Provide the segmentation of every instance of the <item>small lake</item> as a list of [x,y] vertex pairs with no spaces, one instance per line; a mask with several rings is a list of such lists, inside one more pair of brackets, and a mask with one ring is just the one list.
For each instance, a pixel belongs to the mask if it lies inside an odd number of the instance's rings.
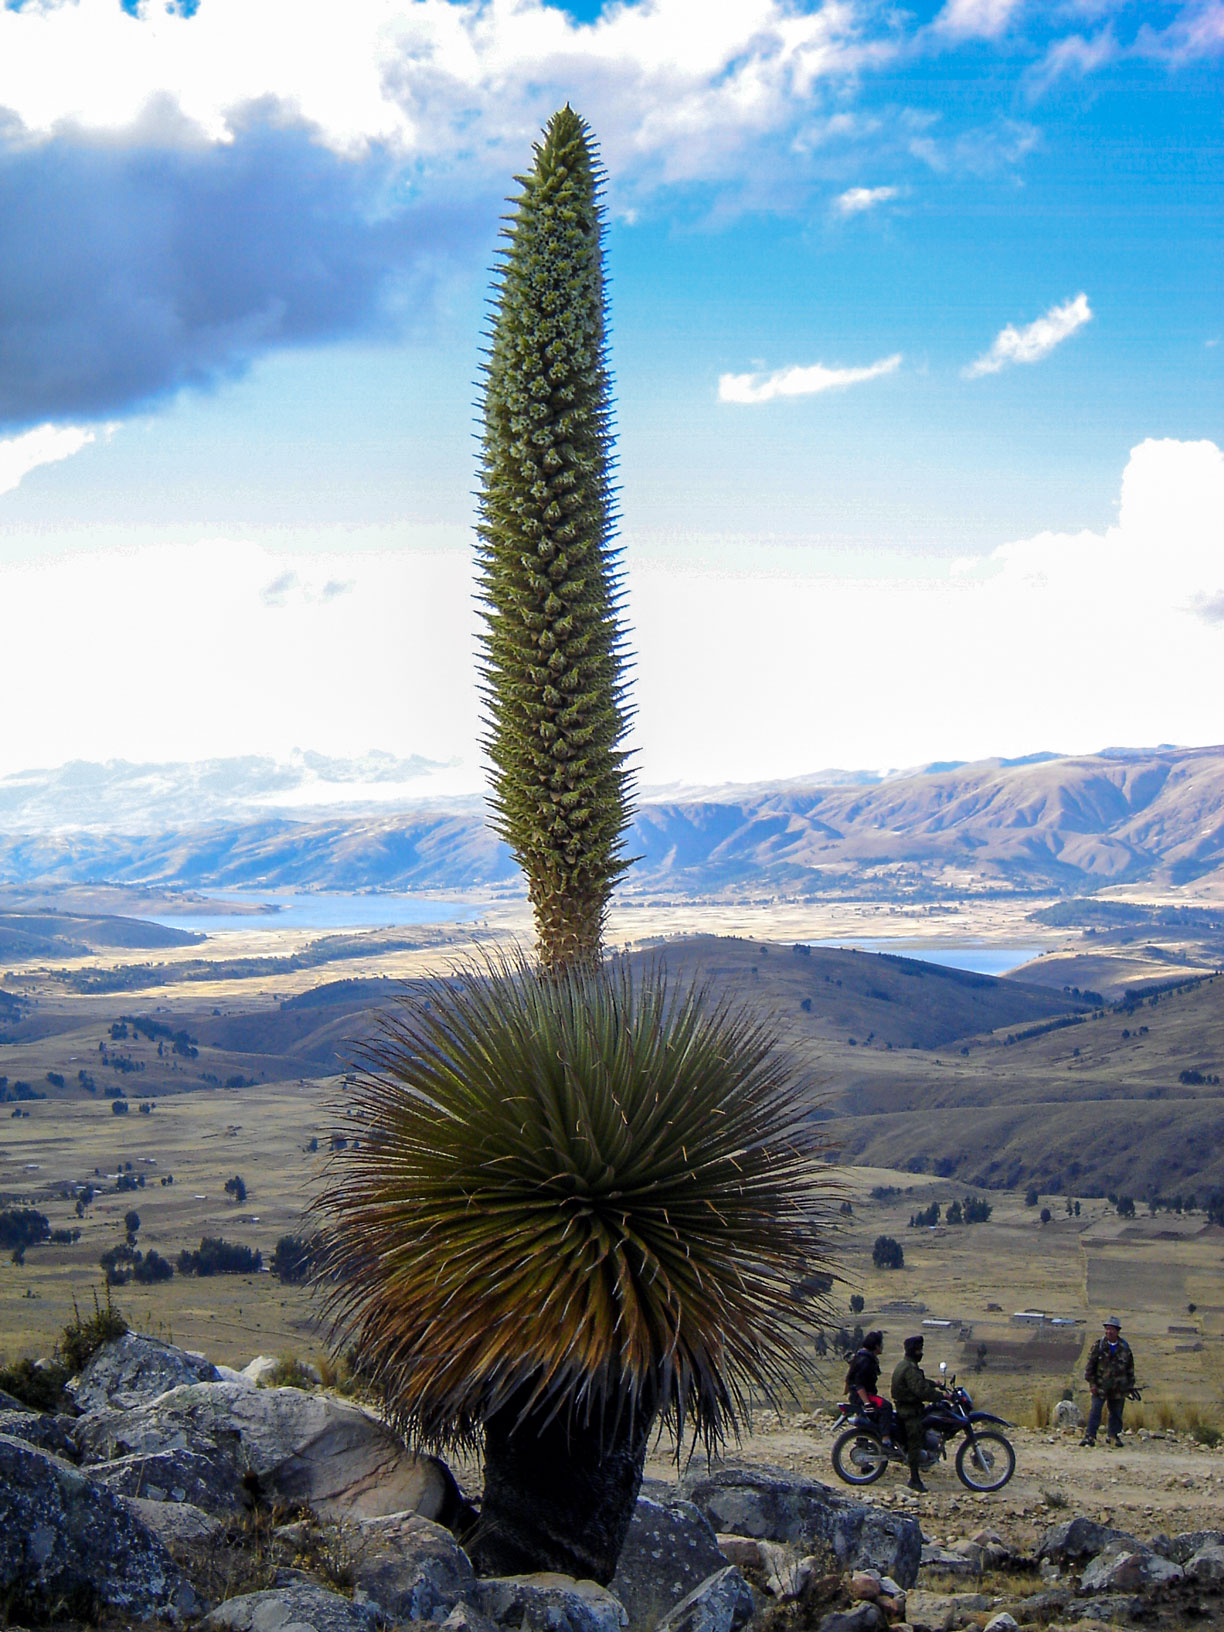
[[874,953],[884,953],[977,973],[998,976],[1004,975],[1042,954],[1047,947],[1037,945],[1004,947],[990,944],[971,944],[955,945],[885,938],[881,939],[827,939],[808,943],[817,947],[849,949],[853,948]]
[[[209,934],[257,929],[340,930],[422,926],[462,922],[479,917],[481,909],[471,903],[404,894],[372,894],[221,890],[209,892],[209,901],[190,906],[182,913],[143,914],[160,925]],[[233,903],[247,909],[227,915],[208,911],[209,902]]]

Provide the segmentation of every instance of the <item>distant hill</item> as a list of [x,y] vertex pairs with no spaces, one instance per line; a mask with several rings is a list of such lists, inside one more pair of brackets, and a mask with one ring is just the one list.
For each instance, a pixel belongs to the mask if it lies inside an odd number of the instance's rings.
[[[1076,757],[1034,756],[1018,763],[993,760],[864,782],[841,781],[822,787],[790,783],[643,802],[627,842],[637,860],[623,887],[632,896],[853,895],[885,899],[944,897],[991,890],[1082,892],[1113,884],[1143,882],[1162,888],[1224,877],[1224,747],[1185,749],[1161,747]],[[198,806],[210,820],[140,825],[128,806],[122,821],[21,827],[20,811],[10,811],[0,838],[0,882],[98,881],[194,888],[229,887],[432,890],[519,889],[519,876],[508,853],[488,832],[480,800],[434,800],[430,804],[312,817],[216,815],[216,800]]]
[[80,957],[94,951],[119,948],[142,949],[159,949],[197,944],[206,938],[202,935],[133,918],[113,916],[38,912],[2,912],[0,916],[0,963],[40,958]]

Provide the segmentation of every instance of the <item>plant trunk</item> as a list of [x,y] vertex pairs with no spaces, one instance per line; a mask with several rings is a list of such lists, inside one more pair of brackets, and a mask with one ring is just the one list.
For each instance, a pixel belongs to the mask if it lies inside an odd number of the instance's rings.
[[597,1427],[566,1426],[562,1416],[544,1424],[543,1415],[521,1419],[513,1403],[485,1421],[485,1479],[480,1521],[466,1544],[478,1573],[502,1575],[554,1571],[606,1585],[611,1581],[638,1497],[651,1421],[640,1416],[631,1429],[607,1430],[602,1438]]

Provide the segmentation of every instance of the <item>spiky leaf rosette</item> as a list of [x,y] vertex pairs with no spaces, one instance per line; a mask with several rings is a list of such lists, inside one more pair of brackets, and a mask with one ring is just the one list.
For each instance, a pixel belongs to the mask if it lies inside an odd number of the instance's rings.
[[621,744],[627,725],[618,551],[613,547],[612,412],[605,323],[599,166],[586,124],[567,106],[552,117],[508,219],[485,374],[478,562],[485,619],[483,678],[495,824],[524,870],[536,923],[541,964],[547,972],[573,962],[598,963],[608,898],[625,864],[620,844],[628,819],[628,774]]
[[806,1363],[801,1346],[813,1312],[796,1307],[791,1286],[825,1264],[831,1183],[789,1056],[753,1015],[617,961],[603,971],[572,969],[544,981],[521,960],[471,968],[388,1011],[368,1069],[344,1100],[364,1118],[361,1142],[338,1153],[321,1202],[332,1244],[326,1272],[332,1313],[402,1429],[419,1443],[439,1445],[473,1439],[483,1421],[512,1402],[526,1414],[555,1411],[590,1434],[663,1415],[713,1444],[739,1425],[752,1387],[776,1400]]

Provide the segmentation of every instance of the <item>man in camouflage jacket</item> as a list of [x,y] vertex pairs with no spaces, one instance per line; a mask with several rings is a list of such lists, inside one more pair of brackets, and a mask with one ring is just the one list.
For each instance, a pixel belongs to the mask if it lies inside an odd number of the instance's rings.
[[1135,1387],[1134,1359],[1129,1344],[1120,1336],[1120,1323],[1116,1316],[1110,1316],[1104,1324],[1104,1335],[1095,1341],[1090,1351],[1084,1375],[1090,1387],[1092,1399],[1082,1445],[1095,1445],[1103,1411],[1108,1408],[1106,1444],[1113,1447],[1120,1443],[1125,1398]]
[[903,1358],[893,1371],[890,1388],[898,1425],[904,1436],[910,1473],[909,1488],[916,1491],[926,1491],[920,1476],[921,1453],[923,1444],[922,1423],[925,1405],[939,1398],[943,1392],[939,1385],[927,1379],[921,1368],[924,1345],[923,1337],[919,1335],[905,1338]]

